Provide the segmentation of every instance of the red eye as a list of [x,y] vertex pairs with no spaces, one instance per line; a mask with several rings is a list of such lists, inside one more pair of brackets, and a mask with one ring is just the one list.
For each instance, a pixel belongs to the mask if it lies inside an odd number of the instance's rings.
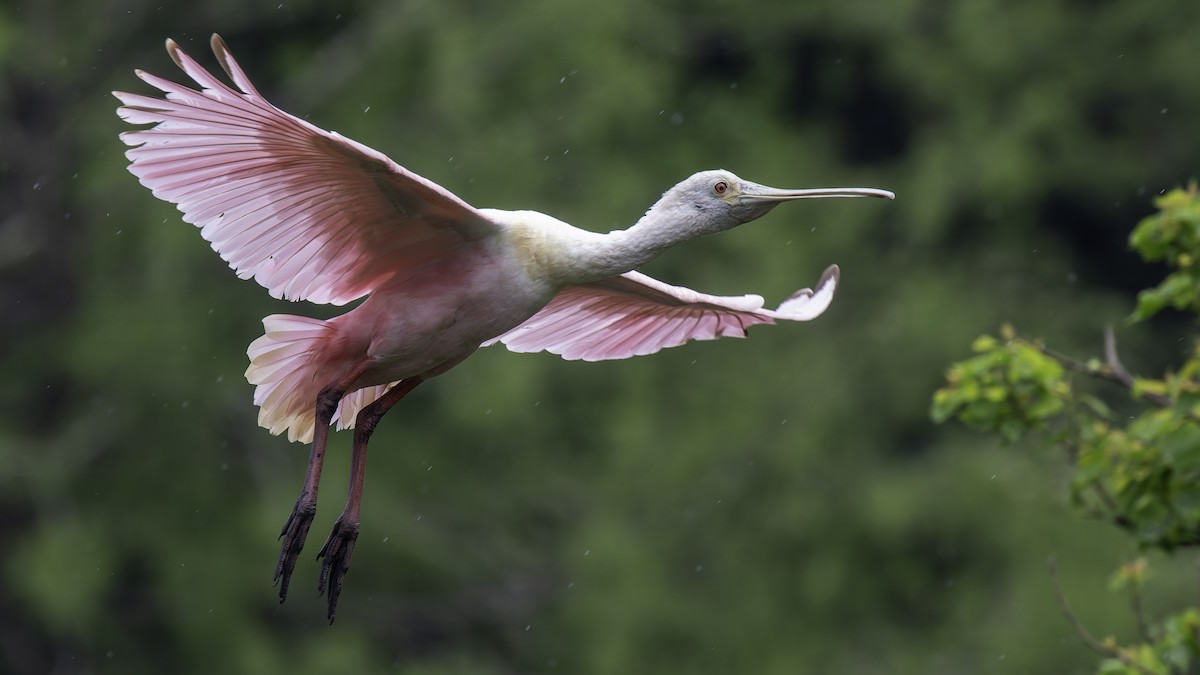
[[724,194],[728,189],[728,184],[723,181],[719,181],[713,186],[713,190],[715,194],[720,195]]

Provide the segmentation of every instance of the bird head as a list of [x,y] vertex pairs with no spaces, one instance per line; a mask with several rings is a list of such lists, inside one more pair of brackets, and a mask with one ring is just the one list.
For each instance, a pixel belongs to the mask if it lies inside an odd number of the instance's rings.
[[894,199],[894,194],[889,191],[871,188],[839,188],[779,189],[744,180],[725,170],[710,170],[696,173],[670,189],[647,213],[647,217],[672,222],[689,229],[692,236],[720,232],[761,217],[782,202],[803,199],[872,197]]

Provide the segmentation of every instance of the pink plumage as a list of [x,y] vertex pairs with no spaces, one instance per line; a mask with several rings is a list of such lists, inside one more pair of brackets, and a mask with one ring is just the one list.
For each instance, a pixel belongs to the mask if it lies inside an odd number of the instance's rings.
[[831,302],[839,275],[838,266],[829,266],[818,283],[816,292],[806,288],[796,292],[776,310],[763,309],[764,299],[755,295],[728,297],[708,295],[658,281],[638,272],[632,272],[590,283],[573,285],[559,292],[547,306],[513,330],[486,342],[484,346],[499,342],[515,352],[548,351],[569,360],[602,361],[646,355],[693,340],[712,340],[721,337],[745,337],[749,326],[774,323],[778,319],[804,321],[820,316]]
[[156,196],[174,204],[242,279],[253,278],[277,298],[340,305],[367,296],[359,306],[328,321],[277,313],[263,319],[264,334],[248,346],[248,377],[263,426],[294,441],[313,441],[304,487],[281,533],[283,544],[275,574],[282,601],[312,520],[329,427],[355,428],[350,488],[344,509],[321,552],[320,591],[329,590],[329,620],[333,618],[357,537],[367,443],[382,415],[418,384],[450,369],[483,345],[502,343],[516,352],[549,351],[568,359],[607,360],[649,354],[693,340],[745,335],[751,325],[815,319],[829,306],[839,277],[836,265],[828,268],[813,291],[804,288],[770,311],[759,296],[720,297],[668,285],[633,270],[679,242],[734,227],[762,216],[783,201],[823,197],[894,197],[890,192],[870,188],[776,189],[750,182],[722,170],[698,172],[671,189],[632,228],[603,234],[584,231],[538,212],[477,209],[432,182],[406,170],[376,150],[313,125],[273,106],[260,94],[216,34],[210,46],[237,89],[224,84],[168,40],[167,52],[199,89],[189,88],[141,71],[136,75],[162,93],[161,97],[117,92],[122,120],[151,127],[121,133],[132,173]]
[[120,117],[133,124],[156,124],[151,129],[121,133],[121,140],[136,147],[127,152],[131,171],[156,197],[174,203],[242,278],[254,278],[275,297],[339,305],[364,296],[401,271],[415,269],[492,228],[479,213],[444,189],[406,170],[378,152],[333,133],[322,130],[271,105],[251,85],[218,38],[213,47],[242,92],[237,92],[216,79],[170,41],[167,49],[185,73],[204,88],[198,92],[138,70],[138,77],[166,94],[165,99],[118,92]]

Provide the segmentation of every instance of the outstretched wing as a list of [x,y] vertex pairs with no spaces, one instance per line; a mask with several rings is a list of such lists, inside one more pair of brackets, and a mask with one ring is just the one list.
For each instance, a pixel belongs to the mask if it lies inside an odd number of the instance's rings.
[[182,70],[202,88],[197,91],[138,70],[138,77],[166,94],[160,98],[114,91],[122,104],[117,115],[131,124],[155,124],[150,128],[122,133],[133,174],[158,197],[177,205],[186,221],[201,227],[201,234],[242,278],[254,278],[276,297],[340,305],[371,292],[389,278],[412,272],[472,239],[489,235],[496,227],[473,208],[438,185],[400,167],[383,154],[337,134],[322,130],[271,105],[254,87],[218,35],[210,43],[221,64],[240,92],[228,87],[168,40],[166,49]]
[[763,298],[756,295],[726,297],[703,294],[683,287],[669,285],[638,272],[631,272],[592,283],[571,286],[558,293],[548,305],[518,327],[484,344],[502,343],[515,352],[549,351],[569,360],[602,361],[649,354],[693,340],[710,340],[722,337],[745,337],[748,327],[759,324],[772,324],[777,320],[808,321],[822,314],[831,303],[839,276],[839,269],[835,264],[825,270],[814,291],[807,288],[799,290],[774,310],[763,309]]

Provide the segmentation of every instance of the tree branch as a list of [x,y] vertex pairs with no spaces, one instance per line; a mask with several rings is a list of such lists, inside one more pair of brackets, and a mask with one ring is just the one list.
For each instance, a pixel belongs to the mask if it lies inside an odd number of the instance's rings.
[[[1135,380],[1119,359],[1116,346],[1115,336],[1111,325],[1105,325],[1105,349],[1106,363],[1104,367],[1096,368],[1065,355],[1041,344],[1022,337],[1017,338],[1036,349],[1043,354],[1053,359],[1066,369],[1118,384],[1132,393],[1135,387]],[[1165,395],[1147,391],[1140,391],[1137,396],[1158,406],[1166,408],[1174,408],[1174,401]],[[1181,416],[1194,423],[1200,424],[1200,417],[1189,411],[1181,411]]]
[[1117,649],[1109,646],[1098,640],[1088,631],[1072,610],[1059,581],[1057,574],[1055,556],[1051,555],[1047,561],[1047,568],[1061,612],[1071,625],[1077,635],[1084,644],[1094,651],[1108,657],[1118,660],[1131,668],[1144,675],[1154,675],[1146,669],[1131,658]]
[[1114,330],[1112,324],[1106,324],[1104,330],[1104,349],[1106,362],[1113,374],[1128,388],[1132,388],[1134,384],[1134,378],[1128,371],[1120,360],[1118,355]]
[[1143,604],[1140,584],[1132,581],[1130,585],[1131,594],[1130,599],[1132,610],[1135,616],[1139,634],[1143,642],[1149,643],[1153,641],[1152,635],[1146,620]]
[[1092,482],[1091,486],[1101,502],[1109,512],[1109,516],[1116,525],[1127,530],[1134,530],[1134,522],[1127,516],[1123,514],[1115,501],[1100,481],[1098,479]]

